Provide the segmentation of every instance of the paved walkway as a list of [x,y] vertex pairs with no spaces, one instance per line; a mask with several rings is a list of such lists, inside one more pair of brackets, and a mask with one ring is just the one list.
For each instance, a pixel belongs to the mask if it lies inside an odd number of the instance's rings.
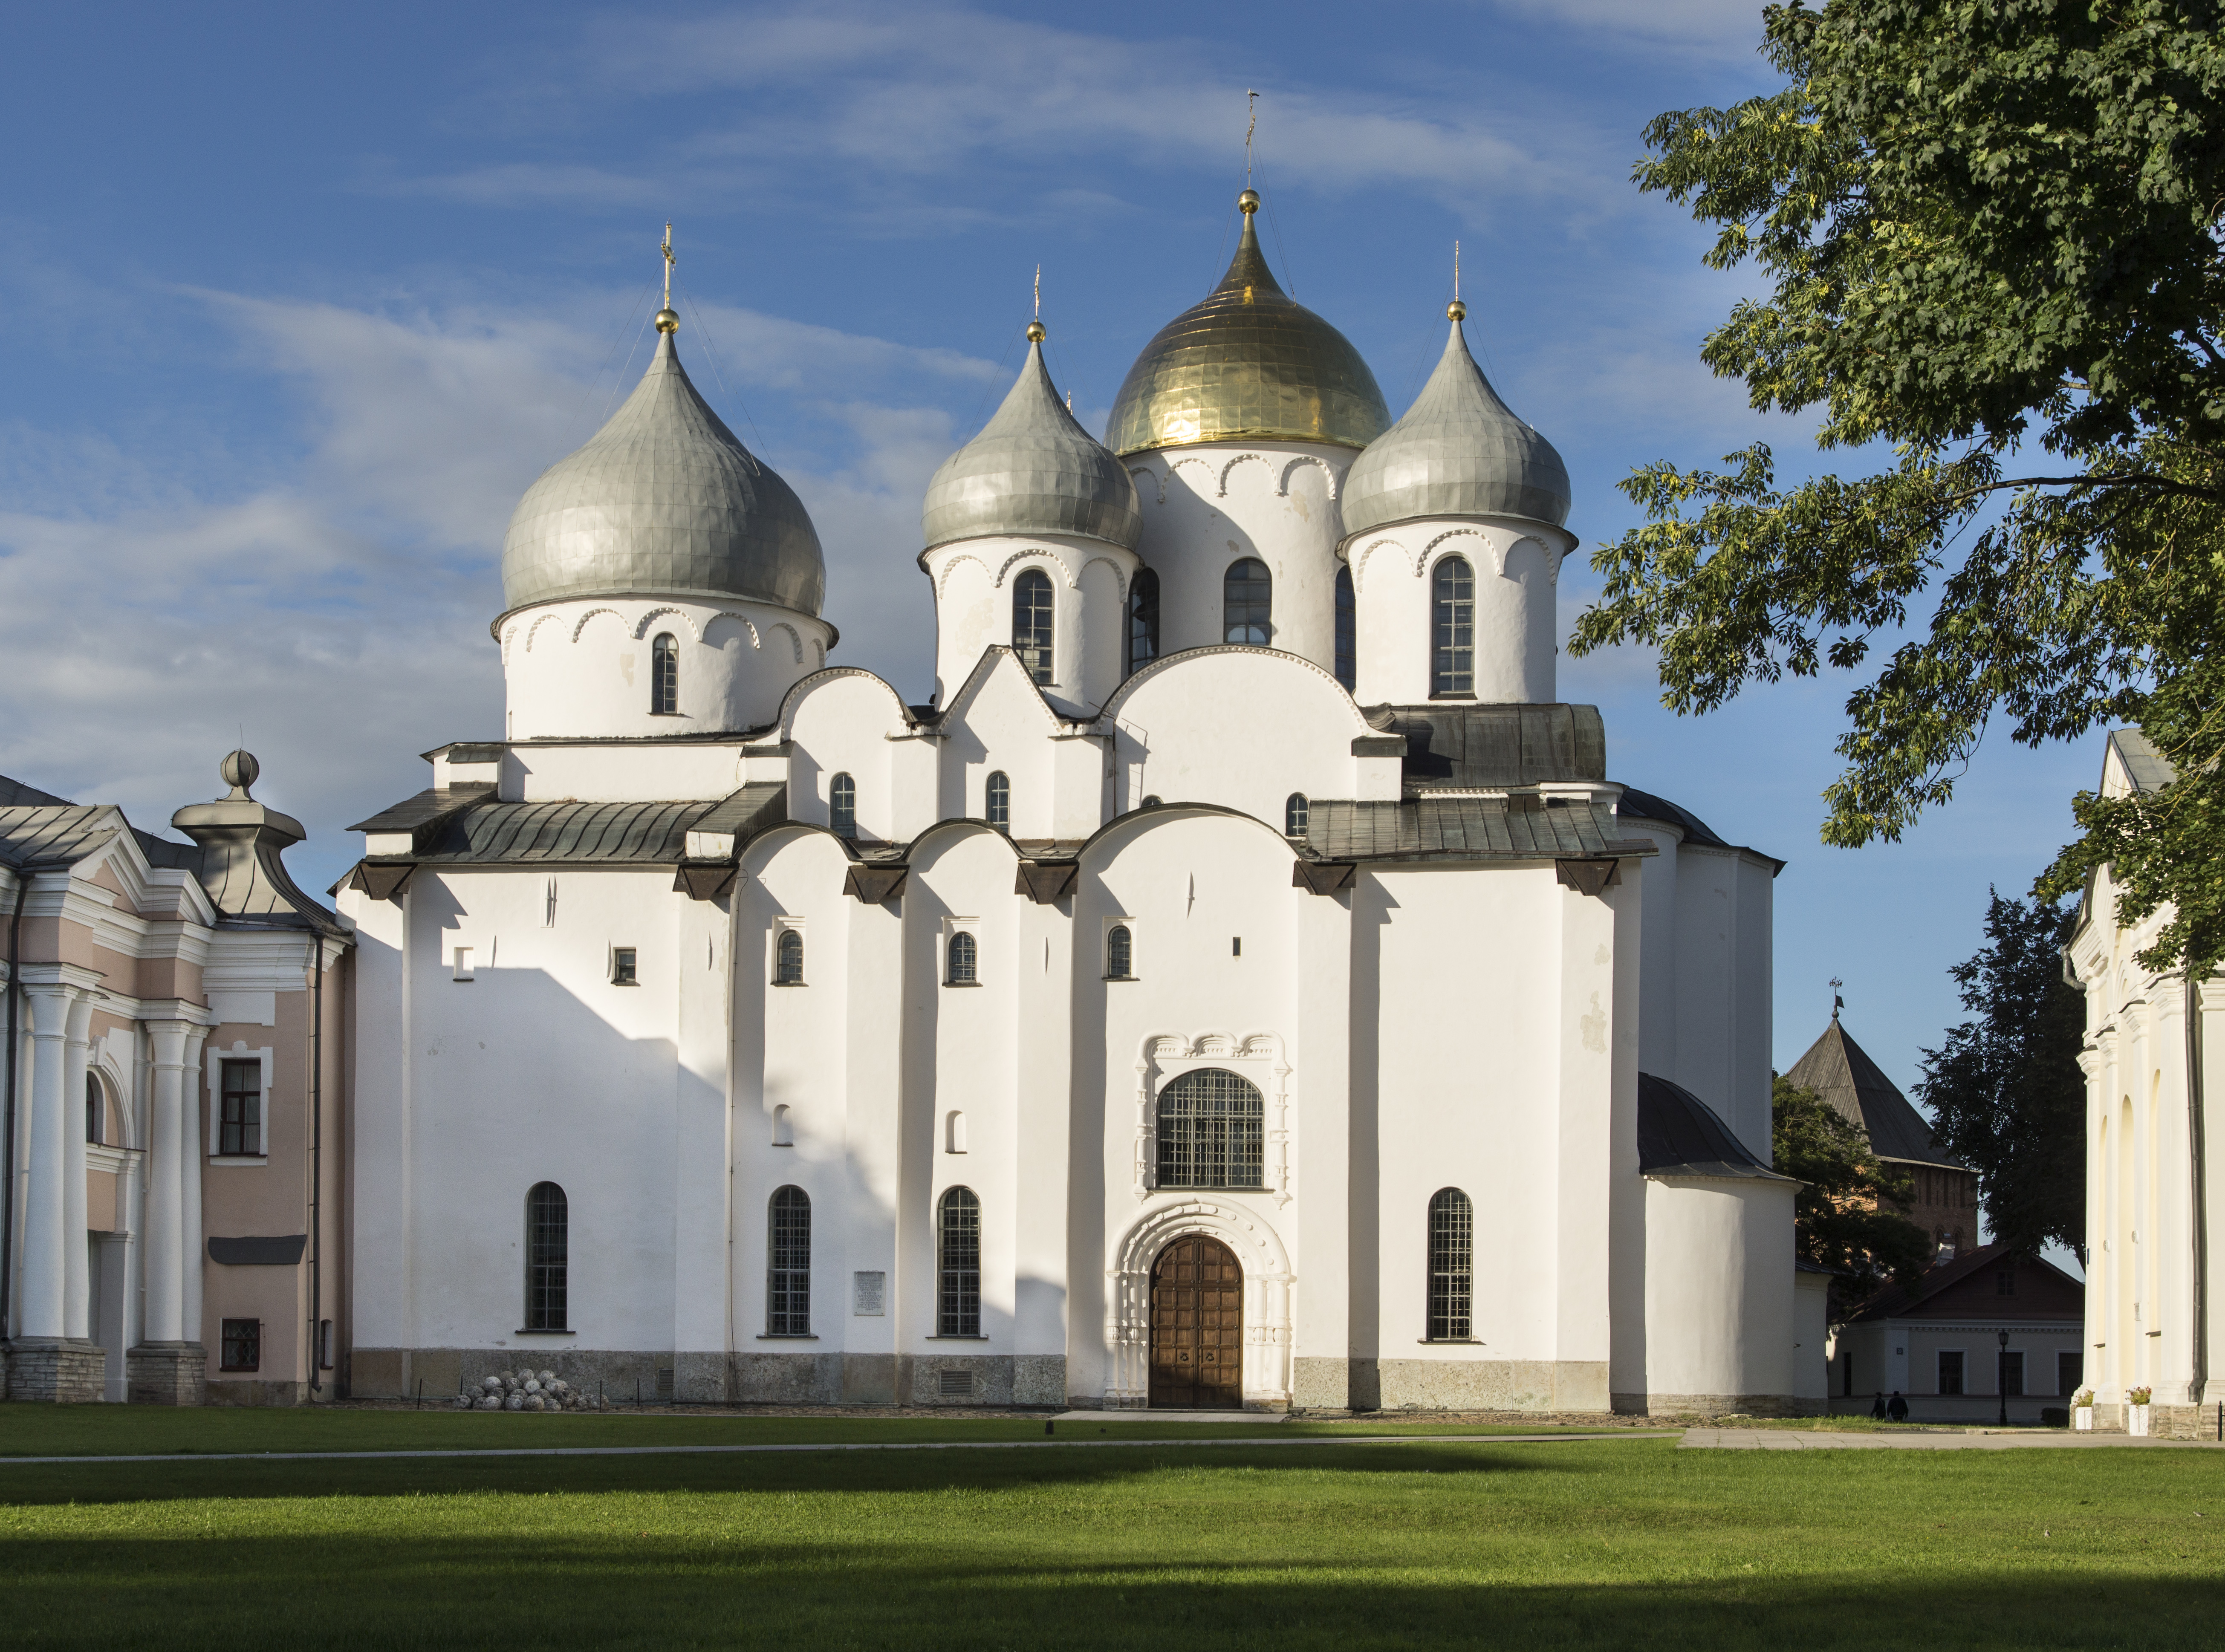
[[2000,1450],[2022,1448],[2114,1448],[2217,1447],[2217,1442],[2139,1438],[2119,1434],[2050,1430],[1911,1430],[1907,1432],[1856,1432],[1694,1427],[1684,1431],[1680,1448],[1797,1451],[1830,1450]]
[[1154,1449],[1450,1443],[1474,1445],[1565,1443],[1627,1439],[1664,1439],[1664,1434],[1619,1430],[1610,1434],[1330,1435],[1265,1435],[1226,1438],[1062,1437],[991,1441],[852,1442],[571,1447],[457,1448],[375,1451],[22,1456],[0,1457],[0,1470],[20,1465],[333,1461],[498,1458],[570,1458],[752,1454],[838,1452],[907,1452],[1151,1447]]

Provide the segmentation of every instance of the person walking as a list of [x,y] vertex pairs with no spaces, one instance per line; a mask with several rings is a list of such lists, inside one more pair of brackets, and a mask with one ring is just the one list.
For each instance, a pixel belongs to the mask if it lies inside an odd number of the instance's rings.
[[1887,1412],[1884,1391],[1879,1390],[1876,1394],[1871,1415],[1876,1420],[1886,1420]]
[[1899,1390],[1894,1390],[1887,1405],[1887,1415],[1893,1422],[1904,1422],[1907,1421],[1909,1411],[1906,1401]]

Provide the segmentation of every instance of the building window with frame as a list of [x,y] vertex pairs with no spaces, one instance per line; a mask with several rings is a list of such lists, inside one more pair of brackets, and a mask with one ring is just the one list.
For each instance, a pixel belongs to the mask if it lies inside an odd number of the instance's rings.
[[263,1153],[262,1111],[262,1063],[257,1060],[225,1060],[221,1062],[218,1156],[257,1156]]
[[1242,558],[1231,564],[1224,574],[1224,642],[1268,646],[1271,642],[1271,574],[1264,562],[1255,558]]
[[978,954],[975,939],[970,932],[960,930],[950,936],[947,949],[948,972],[946,981],[950,986],[978,984]]
[[980,1206],[972,1190],[961,1186],[947,1189],[938,1206],[938,1337],[980,1337]]
[[840,838],[852,839],[857,836],[856,811],[856,786],[853,777],[846,771],[834,775],[829,787],[829,823],[831,831]]
[[1157,1186],[1163,1188],[1194,1187],[1257,1188],[1263,1187],[1264,1100],[1258,1088],[1241,1076],[1221,1069],[1201,1068],[1181,1075],[1163,1087],[1157,1103]]
[[1474,577],[1472,566],[1463,556],[1448,555],[1439,561],[1434,572],[1432,697],[1473,697],[1474,683]]
[[651,713],[657,715],[677,715],[678,650],[675,637],[670,633],[662,633],[656,637],[652,645],[652,665],[651,680],[652,699]]
[[220,1370],[228,1372],[252,1372],[260,1370],[261,1320],[254,1319],[225,1319],[221,1321]]
[[2057,1394],[2070,1396],[2076,1394],[2082,1386],[2083,1358],[2082,1351],[2057,1351]]
[[1159,579],[1155,571],[1139,567],[1131,584],[1127,609],[1125,674],[1131,674],[1157,657],[1159,648]]
[[1937,1356],[1937,1392],[1942,1396],[1960,1396],[1965,1393],[1965,1354],[1962,1350],[1940,1351]]
[[1286,801],[1284,836],[1294,839],[1303,839],[1307,834],[1309,820],[1309,801],[1304,793],[1293,792]]
[[774,1337],[809,1337],[810,1200],[803,1190],[792,1185],[777,1189],[770,1200],[766,1334]]
[[987,777],[985,787],[985,817],[990,826],[1009,832],[1011,822],[1011,784],[1007,775],[1002,771],[993,771]]
[[1023,572],[1014,584],[1013,602],[1012,647],[1023,667],[1038,686],[1053,683],[1054,630],[1054,595],[1050,580],[1039,568]]
[[105,1144],[105,1111],[101,1081],[96,1074],[87,1073],[86,1083],[86,1141],[91,1144]]
[[568,1330],[568,1199],[560,1185],[544,1181],[535,1185],[529,1193],[527,1212],[527,1262],[525,1331],[561,1331]]
[[1356,691],[1356,594],[1350,566],[1339,567],[1334,585],[1334,675],[1349,693]]
[[2000,1296],[2013,1296],[2015,1293],[2015,1275],[2013,1269],[2003,1269],[1996,1272],[1996,1294]]
[[2022,1397],[2025,1392],[2025,1354],[2023,1351],[2007,1350],[1998,1352],[1998,1393],[2004,1397]]
[[614,947],[612,952],[612,981],[613,984],[632,986],[639,984],[637,949],[631,947]]
[[1112,926],[1107,932],[1106,954],[1106,978],[1113,980],[1133,979],[1133,953],[1132,934],[1129,927],[1124,924]]
[[793,928],[783,928],[779,931],[776,941],[776,960],[775,984],[780,985],[804,985],[804,945],[802,932]]
[[1472,1339],[1473,1262],[1473,1215],[1471,1200],[1461,1189],[1448,1187],[1433,1194],[1428,1207],[1429,1282],[1428,1340],[1467,1342]]

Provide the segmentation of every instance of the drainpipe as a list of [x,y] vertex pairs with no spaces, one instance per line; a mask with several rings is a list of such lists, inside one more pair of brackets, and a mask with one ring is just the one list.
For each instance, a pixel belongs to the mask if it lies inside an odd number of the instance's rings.
[[309,1123],[310,1183],[308,1205],[311,1287],[309,1327],[310,1375],[309,1386],[312,1395],[320,1393],[323,1345],[321,1312],[321,1056],[324,938],[320,931],[313,931],[311,956],[313,1017],[310,1036]]
[[10,972],[6,1018],[7,1065],[5,1079],[4,1127],[4,1192],[0,1193],[0,1342],[12,1338],[12,1301],[15,1161],[20,1057],[20,946],[21,928],[29,880],[29,868],[16,869],[16,891],[10,938]]
[[2186,976],[2186,1035],[2190,1137],[2192,1212],[2192,1346],[2190,1364],[2191,1402],[2198,1407],[2203,1402],[2207,1383],[2206,1216],[2206,1156],[2202,1060],[2203,1043],[2199,986],[2190,969]]

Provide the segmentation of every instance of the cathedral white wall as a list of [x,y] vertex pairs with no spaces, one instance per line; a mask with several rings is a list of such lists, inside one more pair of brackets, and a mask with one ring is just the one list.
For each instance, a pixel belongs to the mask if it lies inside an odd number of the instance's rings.
[[937,725],[940,788],[938,819],[986,819],[986,785],[992,773],[1003,772],[1010,783],[1010,835],[1020,839],[1085,839],[1102,823],[1103,746],[1075,725],[1064,723],[1026,676],[1014,655],[999,651],[968,678]]
[[941,545],[923,554],[921,561],[935,589],[937,704],[947,707],[989,647],[1013,644],[1013,596],[1015,582],[1030,568],[1042,571],[1050,581],[1054,600],[1052,674],[1043,691],[1067,716],[1091,716],[1119,683],[1125,668],[1125,604],[1129,582],[1138,563],[1134,553],[1104,541],[1068,535],[1024,536],[998,535]]
[[1646,1181],[1645,1408],[1656,1411],[1753,1409],[1754,1402],[1784,1404],[1794,1394],[1794,1343],[1801,1339],[1796,1321],[1792,1240],[1792,1182],[1681,1178]]
[[716,800],[726,796],[751,780],[766,778],[764,759],[752,756],[739,739],[731,742],[645,743],[618,745],[563,742],[507,746],[499,766],[499,794],[506,801],[643,801]]
[[1364,705],[1423,703],[1433,697],[1436,639],[1435,584],[1439,564],[1456,555],[1469,563],[1475,601],[1474,699],[1485,703],[1550,703],[1557,697],[1556,581],[1559,564],[1575,541],[1563,530],[1518,519],[1415,521],[1357,537],[1345,548],[1354,581],[1356,674],[1354,698]]
[[856,784],[856,820],[861,838],[883,841],[905,841],[938,817],[932,788],[933,743],[911,737],[903,706],[890,685],[873,674],[853,668],[822,673],[806,684],[788,706],[783,718],[789,820],[823,826],[829,824],[830,787],[836,774],[849,773]]
[[1227,641],[1223,621],[1223,580],[1227,566],[1244,557],[1258,557],[1272,575],[1271,645],[1334,671],[1336,546],[1342,532],[1336,497],[1356,450],[1331,445],[1288,442],[1200,443],[1132,455],[1126,461],[1136,483],[1144,524],[1138,552],[1160,578],[1160,651],[1163,655]]
[[[645,737],[732,731],[764,726],[774,720],[788,688],[823,663],[834,634],[824,622],[766,604],[735,599],[658,598],[585,598],[543,604],[508,615],[499,623],[507,700],[505,735],[512,740],[556,737]],[[669,634],[677,646],[678,712],[662,715],[651,710],[651,658],[656,636]]]

